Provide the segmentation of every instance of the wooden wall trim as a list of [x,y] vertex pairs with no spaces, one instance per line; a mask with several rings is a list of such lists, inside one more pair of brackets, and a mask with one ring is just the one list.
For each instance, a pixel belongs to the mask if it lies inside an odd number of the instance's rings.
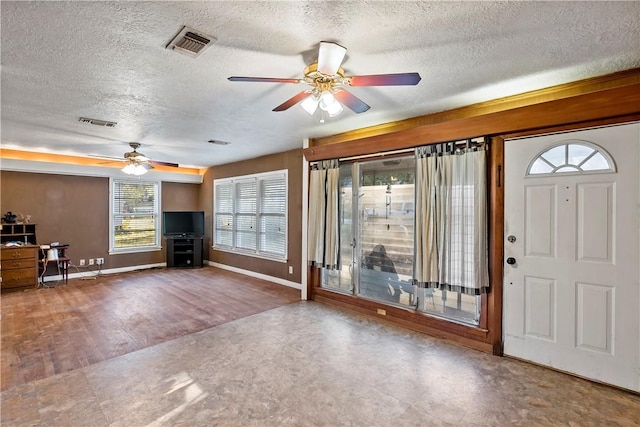
[[567,98],[602,90],[640,83],[640,68],[633,69],[563,84],[515,95],[478,103],[454,109],[359,129],[325,137],[310,139],[309,146],[317,146],[342,142],[370,137],[399,131],[421,126],[427,126],[446,121],[503,111],[544,102]]
[[[545,128],[543,133],[555,133],[566,132],[588,128],[609,126],[624,123],[640,121],[640,113],[630,115],[590,121],[586,123],[578,123],[566,124]],[[504,140],[515,138],[522,138],[530,136],[541,136],[541,130],[537,129],[531,130],[511,133],[501,135]]]
[[[92,158],[68,155],[55,154],[51,153],[27,151],[11,149],[0,148],[0,159],[9,159],[24,160],[38,162],[46,162],[58,164],[71,164],[91,166],[96,166],[113,169],[121,169],[124,163],[119,160],[109,161],[102,158]],[[154,165],[154,170],[163,172],[187,174],[194,175],[204,175],[205,168],[173,167],[158,165]]]
[[487,327],[490,332],[489,339],[493,346],[493,353],[502,355],[502,343],[503,327],[502,323],[503,297],[504,219],[504,140],[499,137],[493,137],[489,145],[489,204],[488,208],[489,216],[489,265],[490,291],[487,296],[486,311]]
[[640,112],[640,82],[630,85],[533,105],[498,112],[451,120],[431,125],[416,127],[392,133],[368,137],[341,143],[309,147],[303,150],[308,161],[312,161],[377,153],[418,146],[431,143],[489,135],[500,135],[575,123],[582,123],[606,118],[627,117]]
[[[492,345],[486,338],[488,331],[450,322],[419,313],[412,313],[405,310],[350,296],[345,296],[321,289],[316,288],[314,294],[314,301],[347,309],[375,317],[380,320],[386,321],[409,329],[453,342],[488,353],[493,353]],[[377,314],[377,308],[384,308],[387,314],[384,316]]]
[[480,327],[453,322],[450,320],[404,308],[389,305],[381,301],[377,301],[345,294],[335,292],[322,288],[314,288],[314,300],[321,298],[329,299],[333,301],[338,301],[351,307],[358,308],[369,313],[377,314],[377,309],[383,309],[387,312],[385,316],[379,316],[386,319],[396,321],[407,321],[449,333],[475,340],[489,343],[489,331]]

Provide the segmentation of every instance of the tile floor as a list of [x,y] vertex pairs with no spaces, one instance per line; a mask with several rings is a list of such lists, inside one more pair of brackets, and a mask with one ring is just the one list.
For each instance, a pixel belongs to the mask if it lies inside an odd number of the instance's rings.
[[623,426],[640,425],[640,396],[604,386],[515,360],[496,357],[407,330],[374,319],[313,302],[299,302],[231,322],[79,369],[12,388],[2,393],[2,427],[17,426],[253,426],[482,426],[524,425],[537,426]]

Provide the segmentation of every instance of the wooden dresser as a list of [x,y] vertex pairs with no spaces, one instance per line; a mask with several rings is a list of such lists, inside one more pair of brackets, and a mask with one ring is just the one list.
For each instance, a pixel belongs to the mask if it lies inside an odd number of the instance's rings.
[[2,291],[18,288],[33,287],[37,287],[38,283],[38,258],[39,246],[35,245],[3,247],[0,250],[0,273],[2,280],[0,286]]

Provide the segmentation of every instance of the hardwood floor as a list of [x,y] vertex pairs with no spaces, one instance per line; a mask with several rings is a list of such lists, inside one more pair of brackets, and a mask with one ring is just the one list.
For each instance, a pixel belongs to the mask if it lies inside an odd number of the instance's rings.
[[248,316],[300,300],[300,291],[266,281],[211,267],[190,270],[172,269],[157,269],[101,276],[94,280],[71,279],[67,285],[62,284],[50,289],[32,289],[22,292],[3,293],[1,299],[1,390],[5,390],[31,381],[70,371],[240,318]]

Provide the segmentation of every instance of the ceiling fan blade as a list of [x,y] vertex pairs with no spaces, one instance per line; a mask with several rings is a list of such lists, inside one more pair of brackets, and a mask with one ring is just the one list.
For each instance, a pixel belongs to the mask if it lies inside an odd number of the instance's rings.
[[370,106],[351,93],[345,90],[341,90],[335,93],[334,92],[334,97],[340,102],[345,105],[353,111],[358,114],[365,112],[370,109]]
[[150,160],[147,162],[144,163],[148,163],[161,166],[175,167],[179,167],[179,164],[175,163],[166,162],[151,160]]
[[351,86],[382,86],[405,85],[417,85],[421,79],[420,74],[415,72],[413,73],[385,74],[376,75],[356,76],[349,77]]
[[346,53],[346,48],[343,47],[335,43],[322,41],[324,42],[320,42],[318,60],[318,66],[317,68],[320,73],[331,76],[335,75],[340,67]]
[[126,161],[122,160],[112,160],[110,161],[101,162],[95,163],[98,165],[111,164],[118,163],[122,163]]
[[229,81],[238,82],[258,82],[281,83],[291,83],[296,84],[300,83],[300,79],[278,78],[273,78],[251,77],[247,77],[233,76],[228,78]]
[[126,160],[122,157],[108,156],[107,156],[92,154],[87,154],[88,157],[96,158],[101,159],[112,159],[118,161],[122,161]]
[[294,105],[300,102],[306,98],[310,95],[309,91],[303,91],[294,96],[272,110],[273,111],[284,111],[288,109]]

